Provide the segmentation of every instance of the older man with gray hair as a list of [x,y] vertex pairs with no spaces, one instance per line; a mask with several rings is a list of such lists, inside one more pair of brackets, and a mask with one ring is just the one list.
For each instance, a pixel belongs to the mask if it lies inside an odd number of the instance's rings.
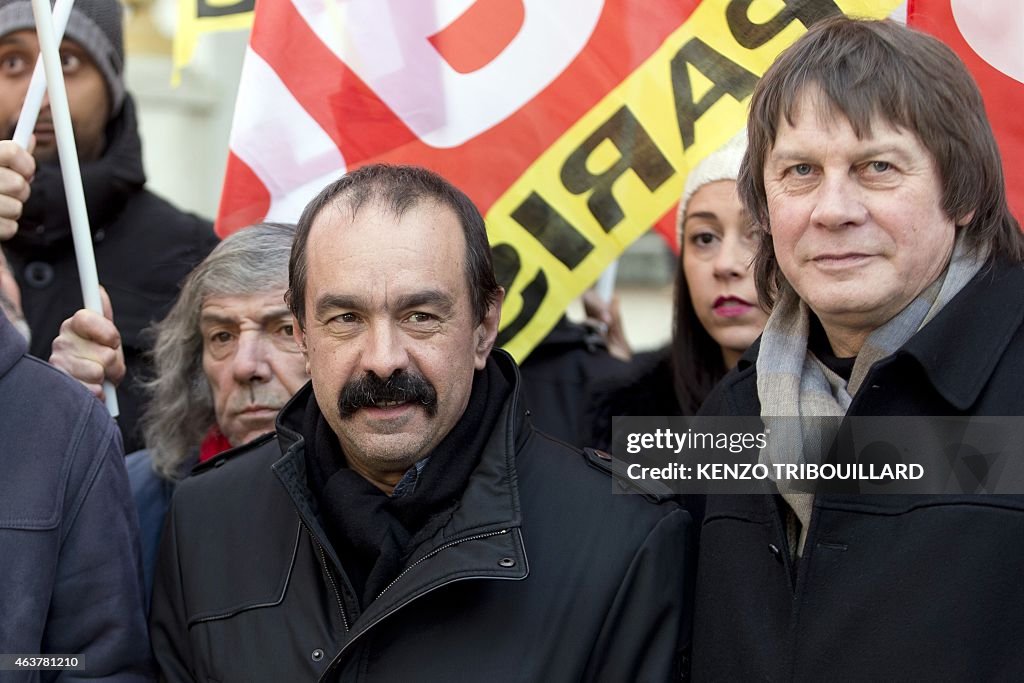
[[[147,449],[128,455],[127,466],[141,521],[144,566],[147,587],[151,585],[153,565],[164,515],[176,482],[187,475],[196,464],[272,430],[278,409],[308,380],[304,360],[293,339],[293,318],[283,299],[288,277],[288,260],[295,229],[292,225],[266,223],[243,229],[222,241],[185,281],[180,296],[165,319],[155,325],[154,365],[156,377],[145,384],[150,399],[144,411],[143,426]],[[49,360],[98,393],[104,379],[116,380],[123,376],[124,363],[117,330],[109,319],[83,309],[65,322]]]

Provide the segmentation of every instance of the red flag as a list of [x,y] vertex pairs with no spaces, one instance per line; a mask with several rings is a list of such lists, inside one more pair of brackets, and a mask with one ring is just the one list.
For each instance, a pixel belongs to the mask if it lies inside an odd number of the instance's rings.
[[235,111],[227,173],[217,225],[222,236],[259,219],[295,221],[310,197],[348,169],[374,162],[416,164],[436,170],[466,192],[486,217],[499,281],[506,289],[499,343],[521,360],[545,335],[571,302],[633,241],[672,211],[690,169],[744,124],[747,99],[757,79],[780,51],[820,17],[839,12],[885,17],[900,0],[807,0],[753,7],[727,0],[361,0],[276,0],[258,3]]
[[[524,0],[484,0],[456,3],[437,3],[412,0],[391,3],[392,12],[382,10],[377,0],[356,0],[336,5],[310,0],[259,3],[245,66],[232,133],[231,158],[218,218],[218,232],[226,235],[261,214],[294,220],[312,193],[296,189],[316,176],[318,190],[347,169],[379,161],[422,165],[437,171],[467,192],[484,212],[556,138],[655,51],[697,4],[696,0],[651,0],[641,10],[633,0],[576,0],[555,3]],[[322,131],[316,145],[282,129],[296,125],[298,117],[306,135],[315,126]],[[451,17],[441,5],[467,6],[465,13]],[[283,216],[272,209],[273,202],[283,202],[289,209]],[[263,161],[276,167],[284,156],[285,169],[261,169]],[[303,109],[282,117],[280,107]],[[292,150],[281,150],[281,133]],[[252,172],[264,189],[252,187]],[[524,9],[531,8],[529,24]]]
[[1024,154],[1024,80],[1024,7],[1017,0],[908,0],[907,23],[938,38],[955,51],[965,63],[981,89],[987,112],[1001,151],[1010,207],[1019,221],[1024,217],[1024,174],[1012,171]]

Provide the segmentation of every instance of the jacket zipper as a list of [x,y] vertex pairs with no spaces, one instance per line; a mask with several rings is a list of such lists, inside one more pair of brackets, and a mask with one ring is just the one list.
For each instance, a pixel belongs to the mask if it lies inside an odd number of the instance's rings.
[[[324,681],[326,676],[333,671],[345,651],[357,640],[363,635],[369,632],[374,626],[393,614],[403,607],[422,596],[456,581],[477,578],[490,578],[482,576],[467,576],[444,582],[428,590],[413,596],[405,603],[381,615],[341,648],[321,675],[319,681]],[[406,574],[422,562],[448,548],[470,541],[491,537],[508,533],[510,529],[501,530],[472,536],[450,542],[439,547],[428,553],[405,569],[387,586],[379,593],[376,599],[380,598]]]
[[481,534],[450,542],[435,549],[422,557],[405,569],[376,596],[376,600],[381,597],[403,577],[410,571],[424,561],[434,556],[444,550],[451,547],[468,541],[477,540],[503,534],[508,533],[508,529],[504,529],[498,531]]
[[318,553],[321,561],[321,565],[327,577],[335,596],[343,622],[346,633],[350,631],[350,627],[340,594],[335,581],[329,569],[326,559],[324,551],[322,546],[306,525],[302,523],[310,537],[317,547]]

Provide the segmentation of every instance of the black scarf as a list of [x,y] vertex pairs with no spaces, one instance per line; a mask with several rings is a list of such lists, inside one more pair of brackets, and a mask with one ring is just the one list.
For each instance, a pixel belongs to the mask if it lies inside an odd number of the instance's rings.
[[302,427],[310,489],[319,503],[319,515],[328,536],[364,608],[397,577],[412,551],[446,524],[458,505],[471,473],[478,463],[484,447],[494,428],[511,389],[495,361],[489,360],[484,370],[475,372],[470,399],[464,414],[431,454],[412,493],[393,499],[349,468],[337,438],[323,416],[314,398],[308,401]]
[[[80,163],[85,198],[90,222],[90,228],[94,231],[110,224],[122,209],[128,197],[139,191],[145,185],[141,146],[133,100],[128,95],[120,113],[107,124],[106,131],[107,146],[100,159]],[[39,164],[31,185],[31,195],[25,204],[18,231],[11,241],[26,254],[30,250],[48,250],[63,242],[68,249],[72,249],[70,221],[59,163],[54,161]]]

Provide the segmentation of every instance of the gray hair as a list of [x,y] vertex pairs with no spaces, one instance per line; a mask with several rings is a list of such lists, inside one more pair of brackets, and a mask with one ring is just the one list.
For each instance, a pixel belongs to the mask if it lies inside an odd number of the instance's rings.
[[277,289],[286,289],[288,284],[288,263],[296,227],[290,224],[262,223],[238,231],[221,242],[187,277],[176,302],[166,317],[149,329],[156,338],[152,355],[155,379],[143,383],[150,400],[141,419],[146,445],[151,450],[154,469],[163,477],[173,479],[181,477],[180,468],[193,454],[205,435],[216,420],[211,389],[202,365],[203,345],[199,322],[202,306],[209,297],[247,295]]

